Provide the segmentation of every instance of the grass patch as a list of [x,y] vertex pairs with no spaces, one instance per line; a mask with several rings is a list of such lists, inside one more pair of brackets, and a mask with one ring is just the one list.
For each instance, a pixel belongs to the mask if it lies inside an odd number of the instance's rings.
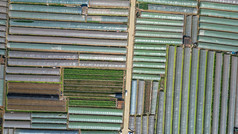
[[148,3],[138,3],[137,6],[139,9],[148,10]]

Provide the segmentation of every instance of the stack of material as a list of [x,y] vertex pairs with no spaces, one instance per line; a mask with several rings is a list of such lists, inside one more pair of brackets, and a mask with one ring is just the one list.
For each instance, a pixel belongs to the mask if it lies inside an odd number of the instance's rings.
[[199,47],[201,48],[217,50],[226,51],[238,51],[238,39],[237,41],[238,31],[237,27],[238,25],[237,21],[238,17],[238,2],[234,0],[201,0],[200,5],[200,17],[199,22],[200,20],[199,33]]

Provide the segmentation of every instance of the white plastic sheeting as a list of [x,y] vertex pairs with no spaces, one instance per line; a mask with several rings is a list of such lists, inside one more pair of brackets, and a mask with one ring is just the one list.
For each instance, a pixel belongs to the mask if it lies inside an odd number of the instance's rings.
[[6,80],[9,81],[31,81],[46,82],[60,82],[61,80],[60,81],[60,76],[50,76],[34,75],[8,75],[10,74],[6,75]]

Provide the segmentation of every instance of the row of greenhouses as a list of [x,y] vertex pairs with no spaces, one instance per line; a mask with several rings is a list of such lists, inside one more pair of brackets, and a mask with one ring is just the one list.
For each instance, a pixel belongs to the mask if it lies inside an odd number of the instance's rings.
[[[237,63],[236,57],[229,54],[236,54],[237,49],[236,34],[237,34],[236,27],[238,3],[236,1],[218,0],[185,1],[145,0],[137,0],[135,31],[133,66],[133,79],[131,83],[130,119],[129,130],[137,134],[151,133],[150,129],[155,133],[159,134],[180,133],[196,133],[200,134],[202,133],[211,134],[226,133],[233,134],[235,126],[237,127],[234,122],[238,119],[234,114],[236,110],[235,95],[236,85]],[[147,93],[146,87],[144,84],[144,80],[160,81],[160,87],[157,92],[156,96],[156,110],[153,114],[143,111],[150,101],[145,102]],[[148,129],[150,123],[144,119],[151,116],[155,116],[155,118],[150,120],[156,123],[152,127]],[[219,51],[225,51],[224,53]]]
[[[170,46],[168,52],[167,74],[165,88],[159,91],[158,100],[157,119],[153,118],[152,121],[155,120],[156,124],[152,129],[158,134],[180,133],[204,133],[208,134],[213,133],[224,133],[233,134],[234,129],[237,125],[238,118],[237,113],[238,104],[237,99],[237,65],[238,61],[237,57],[224,53],[193,48],[186,48]],[[146,116],[138,116],[138,106],[137,109],[137,116],[130,116],[130,124],[129,126],[131,130],[138,134],[144,131],[144,127],[147,128],[148,123],[144,123]],[[134,113],[134,103],[132,103],[134,99],[133,86],[132,87],[131,113]],[[134,89],[140,94],[140,85],[142,85],[142,80],[139,83],[139,89]],[[135,102],[140,108],[140,101]],[[151,112],[150,117],[155,115]],[[136,82],[132,81],[132,85]]]
[[237,24],[236,20],[238,17],[237,12],[238,14],[238,5],[233,5],[217,3],[207,2],[201,2],[200,5],[200,16],[199,20],[200,24],[199,31],[199,44],[198,44],[200,48],[212,49],[224,51],[237,51],[238,49],[237,45],[238,43],[236,36],[237,38]]
[[[233,134],[234,128],[238,128],[238,97],[236,89],[237,77],[237,60],[236,53],[238,49],[237,34],[238,2],[234,0],[136,0],[136,7],[132,6],[134,1],[120,0],[0,0],[0,105],[5,113],[2,117],[2,129],[4,134],[24,134],[35,133],[58,134],[62,133],[69,134],[118,134],[128,127],[130,132],[137,134],[191,134],[195,133],[200,134]],[[129,119],[129,124],[124,124],[124,119]],[[124,111],[125,106],[129,106],[129,111]],[[128,102],[123,100],[129,96]]]
[[114,109],[96,108],[85,108],[69,107],[68,112],[69,113],[39,113],[33,112],[35,113],[23,112],[17,112],[5,113],[4,116],[4,122],[3,127],[9,129],[13,128],[20,129],[22,128],[27,129],[41,129],[62,130],[67,130],[65,129],[74,130],[79,129],[92,130],[100,130],[105,133],[109,132],[113,132],[119,131],[121,127],[123,111],[121,110]]
[[235,2],[231,2],[215,0],[204,0],[199,2],[195,1],[168,1],[160,0],[156,1],[150,0],[137,0],[135,40],[134,47],[133,79],[156,80],[160,79],[157,74],[165,74],[165,70],[164,66],[166,54],[166,49],[165,45],[186,45],[197,46],[200,48],[223,51],[237,51],[236,33],[237,35],[236,26],[237,12],[238,6]]
[[126,60],[127,48],[128,29],[127,25],[129,12],[129,1],[117,1],[85,0],[79,1],[71,0],[67,1],[61,0],[53,0],[49,1],[41,0],[10,0],[6,9],[8,22],[2,24],[8,24],[7,33],[3,31],[7,41],[3,46],[7,46],[5,65],[1,65],[2,74],[4,74],[2,78],[6,89],[4,106],[6,111],[3,117],[3,122],[4,134],[45,133],[51,134],[55,133],[78,134],[116,134],[121,131],[123,122],[124,93]]
[[7,2],[5,1],[0,1],[0,53],[1,55],[5,55],[5,51],[6,37],[6,31],[7,27],[6,29],[7,21]]

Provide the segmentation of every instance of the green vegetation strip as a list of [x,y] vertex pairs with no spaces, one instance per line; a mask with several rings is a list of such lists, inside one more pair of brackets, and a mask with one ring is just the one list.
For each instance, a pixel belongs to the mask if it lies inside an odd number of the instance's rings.
[[148,10],[148,4],[146,3],[140,3],[136,5],[138,6],[137,7],[140,9]]
[[83,68],[78,69],[66,68],[68,69],[64,69],[64,74],[73,74],[88,75],[92,74],[95,75],[115,75],[119,76],[120,75],[122,76],[124,71],[120,70],[109,70],[93,69],[81,69]]
[[[90,100],[105,100],[103,101],[107,100],[110,101],[114,101],[115,99],[110,98],[112,97],[102,97],[104,98],[100,97],[96,97],[96,96],[91,97],[85,96],[81,96],[80,99],[82,99],[87,100],[85,99]],[[70,97],[70,100],[77,100],[80,98],[78,97]]]
[[86,106],[101,107],[116,107],[116,99],[109,98],[107,97],[104,98],[100,97],[79,97],[81,98],[75,97],[70,97],[69,104],[71,106]]
[[116,107],[116,102],[114,101],[115,102],[111,101],[107,101],[91,100],[70,100],[69,102],[69,106],[81,106],[96,107]]
[[103,76],[90,75],[92,76],[88,75],[79,75],[69,74],[65,74],[64,77],[64,79],[76,79],[85,80],[83,79],[90,80],[95,80],[99,79],[100,81],[100,79],[109,80],[122,80],[122,77],[114,76],[105,76],[101,75]]
[[64,93],[67,94],[84,93],[98,93],[96,94],[101,93],[106,93],[104,94],[109,93],[115,93],[123,91],[121,90],[96,90],[86,91],[85,89],[81,90],[76,90],[70,89],[72,90],[69,89],[64,90]]
[[122,80],[121,82],[117,81],[119,82],[115,81],[116,82],[112,81],[108,81],[98,80],[93,81],[81,80],[72,80],[74,81],[70,80],[65,80],[64,83],[66,85],[101,85],[101,86],[103,85],[108,86],[106,85],[115,86],[122,86],[123,84]]

